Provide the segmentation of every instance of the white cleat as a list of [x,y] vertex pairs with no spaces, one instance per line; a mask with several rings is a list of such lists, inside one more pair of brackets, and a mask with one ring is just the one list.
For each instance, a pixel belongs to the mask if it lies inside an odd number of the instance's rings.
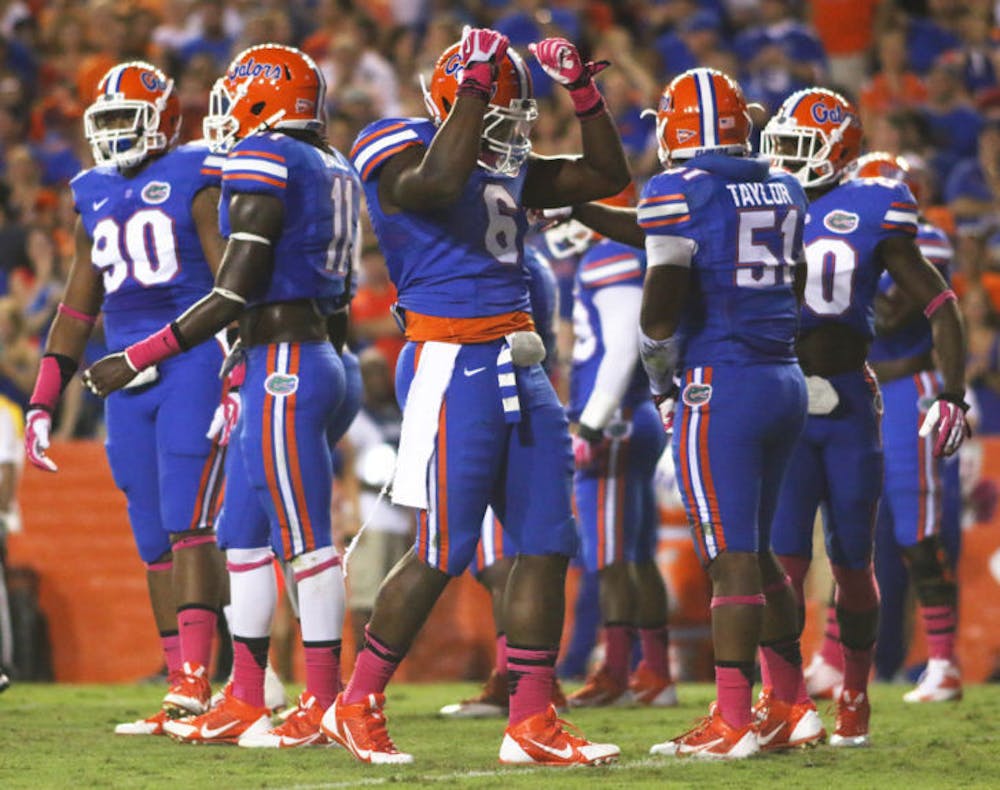
[[910,703],[953,701],[962,700],[963,690],[960,670],[954,662],[946,659],[932,659],[928,661],[927,666],[915,688],[903,696],[904,701]]
[[845,679],[843,671],[828,663],[821,654],[817,653],[813,657],[809,665],[804,671],[805,680],[807,693],[815,699],[838,699]]

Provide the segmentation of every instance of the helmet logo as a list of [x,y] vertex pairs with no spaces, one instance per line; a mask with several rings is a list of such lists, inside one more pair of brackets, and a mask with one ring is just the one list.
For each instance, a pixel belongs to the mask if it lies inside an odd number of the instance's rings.
[[824,102],[817,102],[812,105],[811,114],[815,121],[822,124],[828,122],[838,124],[844,120],[845,116],[843,109],[839,106],[828,107]]
[[258,63],[251,56],[247,61],[236,66],[227,76],[230,79],[261,76],[267,79],[279,79],[281,76],[281,67],[277,65]]
[[677,129],[676,134],[677,138],[680,143],[684,143],[691,139],[697,134],[695,131],[687,129]]
[[295,113],[303,113],[312,112],[315,107],[315,102],[304,98],[296,98],[295,103]]
[[140,71],[140,80],[147,89],[151,91],[160,91],[165,90],[166,84],[155,73],[148,71]]
[[462,66],[460,53],[456,52],[446,61],[444,68],[444,73],[449,76],[455,74],[461,70]]

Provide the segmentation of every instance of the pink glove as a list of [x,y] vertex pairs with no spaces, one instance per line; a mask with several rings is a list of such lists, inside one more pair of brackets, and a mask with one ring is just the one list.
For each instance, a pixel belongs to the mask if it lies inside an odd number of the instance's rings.
[[946,393],[941,393],[929,409],[919,429],[919,435],[922,439],[936,430],[936,438],[933,450],[934,457],[948,457],[957,451],[965,439],[971,436],[971,429],[966,420],[966,412],[969,407],[960,396],[956,396]]
[[604,107],[602,96],[594,84],[592,78],[610,65],[609,61],[588,62],[584,64],[576,46],[564,38],[555,37],[545,39],[541,42],[529,44],[529,49],[539,62],[544,71],[554,80],[569,89],[577,115],[582,117],[599,113]]
[[505,36],[491,29],[475,28],[466,25],[463,29],[460,52],[463,67],[459,79],[459,95],[471,94],[489,102],[499,69],[499,64],[505,56],[510,40]]
[[577,428],[577,432],[571,436],[575,467],[581,470],[590,470],[604,462],[609,443],[602,431],[580,424]]
[[45,454],[50,445],[51,415],[43,409],[35,408],[28,411],[25,424],[25,447],[27,458],[34,466],[47,471],[56,472],[58,468],[54,462]]
[[672,390],[671,392],[663,395],[653,397],[653,400],[658,410],[665,433],[671,434],[674,428],[674,424],[676,412],[676,390]]
[[228,445],[233,432],[238,422],[241,411],[241,396],[237,390],[231,390],[224,395],[220,404],[216,409],[210,426],[206,436],[210,439],[215,439],[218,445],[224,447]]

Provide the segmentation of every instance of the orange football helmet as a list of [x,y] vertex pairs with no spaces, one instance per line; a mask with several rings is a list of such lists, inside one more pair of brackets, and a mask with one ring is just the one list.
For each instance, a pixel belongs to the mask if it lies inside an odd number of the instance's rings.
[[[517,175],[531,151],[530,131],[538,115],[530,74],[523,60],[510,46],[503,60],[499,65],[499,72],[485,117],[481,152],[477,164],[492,172],[512,177]],[[421,81],[426,109],[436,124],[442,123],[454,105],[463,72],[459,41],[446,49],[437,62],[428,87],[421,76]]]
[[761,153],[773,160],[774,164],[790,171],[805,188],[818,187],[840,179],[845,170],[860,154],[862,129],[856,109],[849,101],[839,94],[827,89],[811,88],[798,91],[787,98],[765,127],[761,137]]
[[919,203],[924,190],[921,177],[926,169],[926,165],[916,157],[898,156],[885,152],[871,152],[857,159],[848,167],[847,178],[885,178],[905,183]]
[[324,76],[311,57],[295,48],[276,44],[265,44],[248,48],[235,57],[228,67],[224,76],[217,80],[211,92],[209,112],[203,121],[203,132],[213,152],[228,152],[237,141],[263,129],[279,129],[284,128],[322,130],[326,123],[325,105],[326,85]]
[[141,61],[132,61],[112,67],[102,78],[98,84],[94,101],[84,112],[84,131],[97,164],[127,168],[138,164],[153,153],[166,150],[176,139],[180,128],[181,118],[179,101],[174,91],[174,82],[155,66]]
[[749,152],[749,141],[752,125],[745,98],[739,84],[726,74],[710,68],[695,68],[678,75],[665,88],[656,113],[657,121],[656,125],[660,161],[666,167],[674,160],[687,159],[702,153],[710,152],[743,155]]

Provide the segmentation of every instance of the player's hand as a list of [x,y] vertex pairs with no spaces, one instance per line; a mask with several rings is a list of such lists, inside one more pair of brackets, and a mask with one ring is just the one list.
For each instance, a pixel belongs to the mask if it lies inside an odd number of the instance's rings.
[[218,445],[224,447],[229,444],[232,434],[238,422],[242,407],[240,392],[236,390],[229,390],[223,397],[221,402],[216,409],[206,437],[210,439],[215,439]]
[[128,364],[122,351],[114,354],[107,355],[85,371],[82,377],[84,383],[92,393],[100,397],[105,397],[111,393],[122,388],[136,375],[136,371]]
[[463,68],[467,69],[475,64],[484,63],[498,64],[506,54],[509,43],[508,37],[494,30],[485,28],[476,28],[466,25],[463,29],[460,50]]
[[665,433],[670,434],[673,432],[676,413],[677,400],[679,395],[679,386],[676,380],[669,391],[663,394],[653,396],[653,401],[659,413]]
[[580,424],[577,428],[576,433],[572,435],[572,442],[575,467],[581,470],[592,470],[603,461],[607,451],[608,442],[602,431]]
[[36,467],[51,472],[56,472],[59,467],[45,454],[50,445],[51,415],[45,409],[35,408],[28,411],[25,420],[25,449],[28,460]]
[[965,419],[969,406],[961,396],[945,393],[941,393],[929,409],[919,429],[919,437],[924,438],[936,431],[936,437],[933,450],[934,457],[946,457],[955,453],[966,438],[971,437],[971,428]]
[[572,91],[584,87],[589,84],[594,76],[609,66],[610,61],[583,62],[577,47],[566,39],[561,37],[553,37],[528,45],[531,52],[536,58],[543,69],[552,79]]
[[528,209],[526,213],[529,225],[534,230],[539,231],[543,231],[567,221],[572,218],[573,206],[564,206],[564,207],[541,209]]

